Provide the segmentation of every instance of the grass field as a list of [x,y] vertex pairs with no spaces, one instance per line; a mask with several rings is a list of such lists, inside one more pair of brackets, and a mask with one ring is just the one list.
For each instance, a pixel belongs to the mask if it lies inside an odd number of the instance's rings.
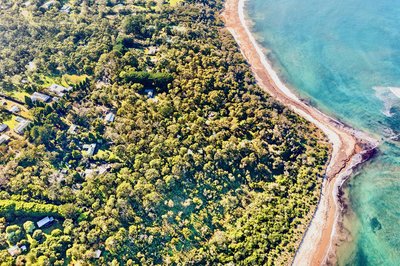
[[15,98],[15,99],[20,101],[23,102],[25,101],[25,96],[30,97],[30,95],[26,92],[16,91],[12,93],[12,97]]
[[170,0],[170,5],[173,6],[174,6],[183,1],[184,0]]
[[18,123],[15,119],[15,116],[12,116],[12,118],[6,121],[4,121],[4,125],[5,124],[11,129],[9,130],[13,130],[16,127]]
[[[7,104],[4,106],[3,107],[8,110],[13,106],[19,106],[17,107],[21,110],[19,113],[19,115],[31,120],[33,119],[33,117],[31,113],[26,107],[22,105],[9,100],[5,100],[3,99]],[[12,96],[17,99],[23,102],[24,102],[24,99],[25,95],[30,95],[23,93],[18,93],[18,95],[13,94]],[[19,98],[20,96],[21,98],[21,99]]]

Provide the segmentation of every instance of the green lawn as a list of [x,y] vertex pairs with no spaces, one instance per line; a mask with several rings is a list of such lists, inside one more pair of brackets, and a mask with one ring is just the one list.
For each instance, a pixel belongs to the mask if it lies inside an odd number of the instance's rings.
[[10,120],[4,121],[4,125],[5,124],[12,130],[15,128],[18,123],[15,119],[14,115]]
[[26,92],[20,91],[16,91],[12,93],[12,97],[22,102],[26,101],[25,100],[25,96],[29,97],[30,95]]
[[174,6],[183,1],[184,0],[170,0],[170,5],[173,6]]

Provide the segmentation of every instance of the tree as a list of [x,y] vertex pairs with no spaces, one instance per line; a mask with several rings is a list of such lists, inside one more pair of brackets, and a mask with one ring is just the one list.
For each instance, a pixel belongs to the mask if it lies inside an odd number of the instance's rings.
[[29,234],[30,234],[34,231],[35,227],[34,223],[31,221],[26,221],[23,225],[23,227],[26,233]]
[[139,35],[142,34],[142,29],[143,29],[146,22],[146,21],[143,15],[141,14],[137,14],[139,15],[130,16],[124,20],[123,27],[125,33],[128,34],[135,34]]

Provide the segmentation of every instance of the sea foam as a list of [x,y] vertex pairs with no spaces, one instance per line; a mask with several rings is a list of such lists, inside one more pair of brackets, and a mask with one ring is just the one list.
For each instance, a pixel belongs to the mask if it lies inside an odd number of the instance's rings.
[[374,87],[376,97],[382,101],[384,105],[384,109],[382,111],[383,114],[388,117],[391,117],[395,114],[392,111],[393,107],[400,107],[400,87]]

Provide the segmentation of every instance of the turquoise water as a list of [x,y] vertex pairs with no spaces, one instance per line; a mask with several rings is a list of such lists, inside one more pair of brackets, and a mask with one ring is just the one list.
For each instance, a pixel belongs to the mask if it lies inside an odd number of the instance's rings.
[[390,0],[318,0],[248,0],[247,11],[254,24],[253,30],[262,44],[269,49],[268,56],[284,80],[303,97],[308,99],[324,111],[357,128],[367,131],[383,140],[379,155],[365,166],[352,180],[349,187],[350,204],[356,216],[351,218],[349,228],[355,238],[351,246],[341,250],[338,255],[341,265],[400,265],[400,153],[399,142],[391,139],[400,133],[400,98],[396,97],[396,90],[388,87],[400,87],[400,1]]

